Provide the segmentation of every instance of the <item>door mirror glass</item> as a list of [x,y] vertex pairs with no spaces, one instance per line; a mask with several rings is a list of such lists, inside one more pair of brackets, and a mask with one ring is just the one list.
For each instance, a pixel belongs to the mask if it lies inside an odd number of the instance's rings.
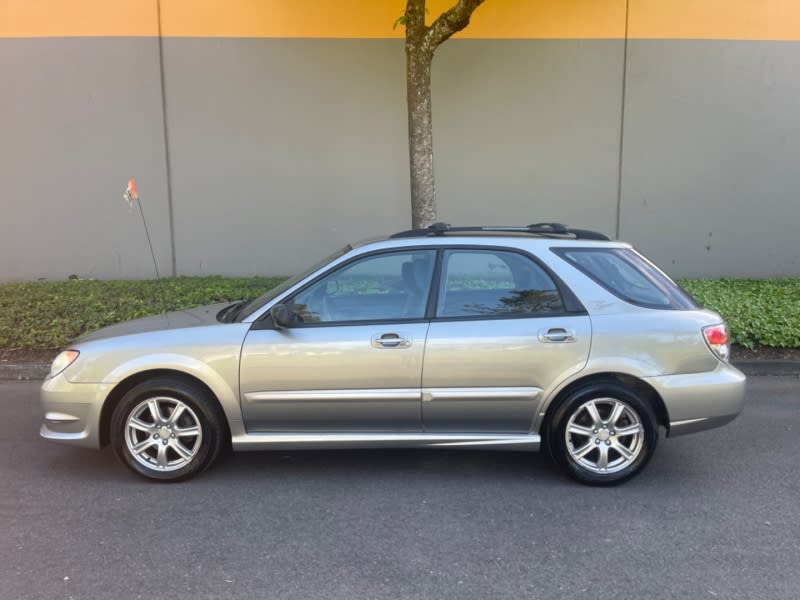
[[291,320],[291,312],[287,306],[283,304],[277,304],[270,309],[270,314],[276,327],[284,329],[289,327]]

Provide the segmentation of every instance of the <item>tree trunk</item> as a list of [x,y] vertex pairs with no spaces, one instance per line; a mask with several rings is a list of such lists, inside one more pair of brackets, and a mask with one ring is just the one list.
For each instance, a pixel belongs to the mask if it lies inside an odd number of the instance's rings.
[[410,175],[412,216],[412,228],[426,228],[437,221],[433,159],[433,145],[431,91],[431,69],[433,54],[407,40],[406,48],[407,60],[407,89]]
[[405,13],[403,19],[406,30],[407,80],[407,94],[409,133],[409,150],[412,220],[412,228],[426,228],[437,221],[433,160],[433,142],[431,96],[431,67],[435,49],[453,35],[468,26],[472,12],[486,0],[458,0],[454,6],[440,15],[429,28],[425,24],[426,0],[407,0]]

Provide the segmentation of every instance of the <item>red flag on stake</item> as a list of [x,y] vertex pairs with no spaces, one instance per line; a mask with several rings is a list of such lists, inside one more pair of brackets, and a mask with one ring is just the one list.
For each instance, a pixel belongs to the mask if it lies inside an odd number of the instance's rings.
[[135,181],[132,176],[128,181],[126,189],[123,197],[127,202],[130,208],[132,208],[134,201],[138,200],[138,194]]
[[167,310],[167,306],[163,288],[161,287],[160,276],[157,263],[152,244],[142,204],[139,198],[136,186],[135,180],[132,176],[128,181],[123,197],[128,204],[131,211],[135,201],[138,206],[146,236],[148,245],[153,263],[156,279],[162,295],[162,304],[165,313]]

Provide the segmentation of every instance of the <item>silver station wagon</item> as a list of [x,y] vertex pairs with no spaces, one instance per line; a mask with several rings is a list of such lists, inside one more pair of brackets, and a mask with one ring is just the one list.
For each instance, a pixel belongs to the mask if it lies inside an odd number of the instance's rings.
[[547,451],[566,473],[585,484],[617,484],[640,472],[654,453],[661,427],[669,437],[721,426],[738,416],[744,402],[745,376],[730,364],[727,328],[718,314],[703,309],[665,274],[626,243],[610,240],[602,234],[551,223],[519,227],[452,227],[440,224],[350,246],[252,301],[174,312],[108,327],[80,339],[56,358],[41,391],[44,419],[40,434],[48,440],[95,449],[110,444],[121,461],[140,476],[162,481],[184,480],[204,470],[228,446],[235,450],[415,447]]

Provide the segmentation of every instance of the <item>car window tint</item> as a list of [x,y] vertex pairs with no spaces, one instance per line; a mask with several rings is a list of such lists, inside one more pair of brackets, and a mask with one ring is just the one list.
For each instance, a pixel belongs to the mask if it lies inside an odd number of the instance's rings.
[[561,248],[554,251],[617,296],[631,303],[651,308],[672,309],[693,309],[698,306],[689,295],[634,250],[622,248],[588,248],[577,249]]
[[379,254],[367,257],[348,264],[305,289],[292,300],[292,310],[298,323],[325,323],[336,322],[417,319],[424,318],[435,261],[435,250],[423,250]]
[[449,250],[445,253],[437,309],[437,317],[496,316],[519,316],[563,312],[564,304],[555,283],[543,268],[528,258],[513,252],[472,250]]

